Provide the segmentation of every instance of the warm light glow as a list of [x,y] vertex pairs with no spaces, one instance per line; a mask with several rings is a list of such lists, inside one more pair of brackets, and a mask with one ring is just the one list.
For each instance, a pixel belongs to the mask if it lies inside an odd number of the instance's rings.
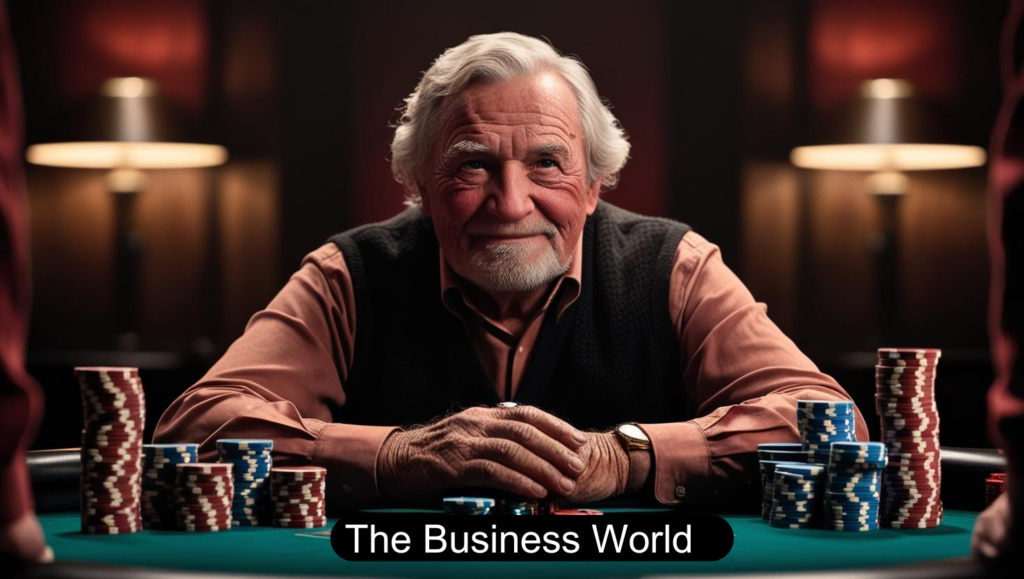
[[897,170],[902,171],[948,169],[972,167],[984,165],[987,158],[985,150],[975,146],[932,144],[902,144],[888,145],[866,144],[849,144],[796,147],[791,154],[791,162],[798,167],[813,169],[870,171]]
[[138,169],[130,168],[120,168],[109,171],[106,178],[107,190],[117,193],[132,193],[140,191],[144,188],[147,180],[144,172]]
[[27,149],[26,158],[32,164],[78,168],[120,168],[159,169],[205,167],[220,165],[227,161],[227,150],[218,145],[183,143],[127,142],[68,142],[33,145]]
[[881,171],[872,174],[867,178],[865,182],[869,192],[878,195],[901,195],[906,194],[909,188],[909,178],[901,172],[895,171]]
[[861,95],[866,98],[888,99],[899,98],[906,98],[911,96],[913,92],[910,83],[904,80],[883,78],[867,81],[861,84],[860,91]]
[[131,98],[148,97],[155,95],[158,92],[156,84],[152,81],[138,77],[122,77],[108,79],[102,86],[101,93],[106,96],[113,97]]

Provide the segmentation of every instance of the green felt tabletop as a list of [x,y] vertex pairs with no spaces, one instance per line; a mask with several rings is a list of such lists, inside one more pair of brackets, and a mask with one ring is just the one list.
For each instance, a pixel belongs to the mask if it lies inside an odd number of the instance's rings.
[[[239,528],[217,533],[192,533],[165,531],[147,531],[125,536],[94,536],[80,534],[78,513],[40,515],[40,519],[57,561],[79,561],[182,570],[268,574],[349,575],[467,579],[584,577],[625,577],[671,573],[734,573],[760,571],[768,572],[852,569],[914,563],[969,555],[970,533],[978,513],[946,510],[943,524],[939,528],[922,530],[881,530],[864,533],[847,533],[819,530],[787,530],[771,528],[755,516],[726,516],[735,533],[735,544],[730,554],[718,562],[597,562],[561,563],[517,562],[474,563],[462,562],[430,563],[347,562],[334,554],[328,537],[310,537],[306,531],[260,527]],[[606,513],[657,511],[653,509],[604,509]]]

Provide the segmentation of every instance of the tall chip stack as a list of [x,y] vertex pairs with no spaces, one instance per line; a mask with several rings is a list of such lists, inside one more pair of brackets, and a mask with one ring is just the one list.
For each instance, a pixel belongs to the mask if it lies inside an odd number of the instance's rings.
[[177,516],[175,492],[177,464],[197,462],[198,444],[182,443],[178,444],[151,444],[143,445],[142,512],[142,520],[144,528],[158,530],[174,530],[177,526]]
[[939,432],[939,419],[934,394],[937,365],[942,353],[938,349],[882,348],[878,350],[878,364],[876,368],[876,409],[880,418],[882,440],[888,448],[889,461],[882,478],[883,498],[880,521],[881,526],[895,528],[931,528],[941,524],[942,516]]
[[232,518],[234,526],[248,526],[269,524],[270,490],[269,478],[272,465],[273,440],[240,439],[221,439],[216,441],[220,462],[233,465],[234,487]]
[[232,519],[231,514],[233,491],[232,465],[220,463],[196,463],[176,464],[176,499],[179,530],[194,532],[204,532],[231,530]]
[[141,500],[142,445],[145,422],[145,403],[141,380],[137,368],[78,367],[74,369],[80,385],[84,414],[81,448],[81,531],[88,534],[124,534],[138,532],[142,527],[140,506]]
[[808,452],[808,463],[827,464],[830,456],[830,446],[836,442],[847,442],[855,440],[855,417],[853,401],[811,400],[797,400],[797,422],[804,450]]
[[274,526],[293,528],[315,528],[327,526],[325,500],[326,468],[311,466],[297,466],[295,467],[273,467],[270,472],[271,477],[272,517]]
[[872,531],[878,529],[881,474],[887,463],[887,450],[884,444],[876,442],[838,442],[832,443],[824,498],[824,529],[841,531]]

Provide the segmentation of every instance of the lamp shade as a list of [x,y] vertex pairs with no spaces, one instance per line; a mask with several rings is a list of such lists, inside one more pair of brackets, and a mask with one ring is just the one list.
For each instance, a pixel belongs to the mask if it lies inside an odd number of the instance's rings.
[[90,168],[158,169],[173,168],[206,167],[223,164],[228,158],[224,146],[200,143],[190,139],[185,125],[177,120],[153,81],[136,77],[111,78],[103,86],[99,94],[92,98],[64,125],[66,132],[51,142],[33,145],[26,152],[26,159],[33,164],[65,167]]
[[863,84],[859,93],[831,119],[817,126],[811,144],[795,148],[790,155],[795,166],[814,169],[877,171],[900,171],[946,169],[980,166],[986,162],[986,153],[981,147],[968,145],[950,121],[936,115],[914,95],[908,82],[895,79],[876,79]]

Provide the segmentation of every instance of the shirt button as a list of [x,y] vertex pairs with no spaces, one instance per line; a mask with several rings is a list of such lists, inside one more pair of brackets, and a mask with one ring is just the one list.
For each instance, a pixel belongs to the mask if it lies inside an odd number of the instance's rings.
[[348,484],[344,484],[342,487],[343,492],[347,494],[351,494],[353,492],[353,488]]
[[684,486],[677,486],[675,489],[675,496],[678,498],[682,498],[686,495],[686,490]]

